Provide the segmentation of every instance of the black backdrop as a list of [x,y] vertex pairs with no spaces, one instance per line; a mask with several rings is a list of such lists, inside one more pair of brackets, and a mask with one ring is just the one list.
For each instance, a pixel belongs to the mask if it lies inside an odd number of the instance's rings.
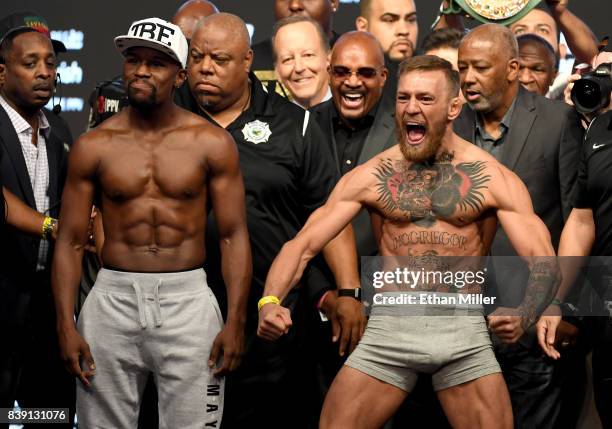
[[[126,32],[130,23],[137,19],[154,16],[169,19],[184,0],[2,0],[0,15],[4,16],[15,11],[33,10],[46,18],[52,30],[60,31],[70,47],[76,48],[60,56],[60,71],[62,78],[63,117],[67,119],[75,136],[83,132],[87,121],[87,97],[98,81],[109,79],[121,72],[121,58],[114,48],[113,37]],[[215,4],[223,11],[237,14],[255,27],[252,41],[257,42],[269,36],[273,20],[273,0],[214,0]],[[612,15],[612,5],[609,0],[575,0],[569,4],[571,9],[589,24],[599,38],[612,31],[609,20]],[[334,27],[338,33],[353,29],[358,9],[358,0],[342,0],[334,19]],[[419,15],[420,39],[424,36],[433,21],[440,3],[440,0],[416,0]]]

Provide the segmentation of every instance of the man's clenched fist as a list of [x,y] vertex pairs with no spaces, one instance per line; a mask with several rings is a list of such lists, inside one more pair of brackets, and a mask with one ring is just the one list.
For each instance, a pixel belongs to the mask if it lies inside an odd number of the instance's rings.
[[267,340],[274,341],[278,339],[282,335],[287,333],[292,324],[292,322],[289,309],[277,304],[269,303],[263,306],[259,312],[259,321],[257,335]]

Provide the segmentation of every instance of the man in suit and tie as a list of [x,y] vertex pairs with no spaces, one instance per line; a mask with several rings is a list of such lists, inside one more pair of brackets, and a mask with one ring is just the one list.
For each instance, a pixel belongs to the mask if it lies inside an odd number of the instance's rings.
[[[535,213],[544,221],[550,231],[553,247],[557,248],[564,223],[571,209],[570,193],[576,177],[582,133],[576,114],[566,105],[529,92],[520,86],[519,79],[518,45],[510,30],[498,24],[485,24],[471,31],[460,44],[458,62],[462,90],[467,102],[454,127],[457,134],[489,152],[504,165],[516,173],[526,185],[532,199]],[[489,324],[489,328],[497,338],[499,346],[496,351],[510,392],[514,414],[518,427],[552,428],[559,413],[560,392],[558,368],[543,356],[536,343],[533,326],[524,333],[517,317],[506,317]],[[503,229],[499,228],[491,247],[491,256],[516,256]],[[504,268],[495,263],[495,278],[516,278],[518,285],[527,278],[502,272]],[[513,289],[505,281],[498,291]]]
[[[55,331],[55,314],[50,285],[53,228],[59,213],[59,203],[64,182],[68,145],[58,136],[67,134],[65,130],[58,131],[54,128],[60,123],[43,109],[53,94],[56,72],[54,47],[44,20],[34,14],[15,14],[0,20],[0,73],[2,84],[0,92],[0,149],[3,153],[0,169],[4,187],[30,207],[46,216],[44,225],[38,237],[28,236],[8,226],[1,232],[0,261],[0,337],[5,351],[0,355],[0,407],[12,408],[15,399],[23,407],[70,408],[71,421],[74,413],[75,387],[72,377],[66,373],[60,360]],[[65,427],[73,427],[67,421]]]

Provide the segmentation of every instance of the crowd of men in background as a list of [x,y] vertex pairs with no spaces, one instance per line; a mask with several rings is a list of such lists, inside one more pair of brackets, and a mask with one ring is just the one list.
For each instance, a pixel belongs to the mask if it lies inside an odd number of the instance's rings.
[[[338,180],[398,143],[396,100],[400,63],[418,55],[440,56],[460,75],[460,111],[453,123],[453,132],[489,154],[522,180],[559,256],[612,256],[610,163],[604,156],[612,140],[612,102],[588,113],[572,102],[571,91],[586,68],[573,67],[581,73],[559,73],[559,65],[571,49],[576,64],[610,71],[612,48],[599,43],[587,24],[571,12],[567,1],[545,0],[511,25],[507,33],[486,25],[466,30],[461,14],[442,14],[418,47],[419,24],[415,0],[362,0],[354,30],[340,35],[333,30],[333,16],[342,11],[338,0],[275,0],[272,38],[251,46],[243,20],[204,0],[187,0],[170,20],[182,33],[188,45],[172,59],[180,66],[168,72],[160,59],[126,48],[124,74],[100,83],[91,94],[90,132],[75,144],[63,118],[45,108],[55,85],[55,60],[66,48],[51,39],[44,19],[31,12],[13,14],[0,20],[0,186],[0,337],[8,345],[0,355],[0,406],[69,408],[68,428],[73,426],[78,403],[84,428],[102,422],[111,427],[316,428],[330,384],[366,330],[367,320],[361,300],[340,291],[359,289],[358,258],[380,253],[368,210],[363,209],[309,264],[300,283],[282,302],[291,310],[292,326],[282,340],[271,342],[257,335],[259,299],[264,295],[266,277],[275,257],[326,201]],[[538,322],[522,328],[519,317],[489,323],[488,327],[510,399],[515,428],[576,428],[587,392],[587,355],[592,352],[592,385],[602,427],[612,427],[612,317],[576,317],[579,288],[573,287],[575,274],[564,270],[561,286]],[[203,265],[214,302],[206,309],[216,317],[203,323],[217,330],[206,337],[202,361],[216,368],[204,382],[210,395],[184,402],[192,407],[200,399],[207,413],[179,414],[169,408],[177,389],[190,396],[187,386],[160,389],[168,379],[191,376],[164,370],[164,363],[145,353],[136,361],[125,358],[130,342],[87,346],[75,332],[74,317],[91,338],[106,329],[104,321],[91,316],[79,322],[80,313],[101,269],[124,271],[182,271]],[[202,249],[196,257],[176,256],[172,264],[152,269],[122,251],[146,239],[146,234],[130,232],[129,220],[137,211],[124,203],[138,193],[142,201],[159,198],[159,222],[172,224],[183,236],[159,235],[169,243],[192,242]],[[177,165],[124,164],[126,170],[137,169],[129,183],[111,168],[138,156],[117,142],[134,128],[145,141],[163,138],[146,133],[169,119],[186,127],[201,127],[173,137],[189,155],[182,157],[170,150],[162,156]],[[432,389],[430,376],[424,375],[385,427],[450,427]],[[104,349],[118,362],[113,370],[138,366],[138,377],[122,379],[104,373],[95,353]],[[143,330],[147,325],[146,301],[164,299],[159,284],[135,289]],[[491,256],[517,256],[507,232],[498,226],[490,247]],[[127,400],[127,405],[87,397],[90,378],[105,380],[102,388]],[[138,101],[146,87],[129,86],[139,79],[155,81],[154,102]],[[191,138],[217,142],[207,154],[185,143]],[[125,112],[114,117],[99,99],[115,99]],[[182,359],[181,342],[167,342],[169,360]],[[495,275],[526,283],[530,273],[507,274],[498,266]],[[155,193],[141,180],[152,167],[157,173]],[[510,286],[491,279],[487,287],[494,296]],[[89,311],[103,311],[102,301],[88,300]],[[196,160],[205,167],[202,176],[192,172]],[[181,209],[164,220],[163,209],[175,210]],[[163,325],[153,309],[154,326]],[[221,385],[221,403],[213,397]],[[611,278],[603,268],[597,278]],[[163,246],[148,252],[164,254]],[[59,284],[72,283],[67,293]]]

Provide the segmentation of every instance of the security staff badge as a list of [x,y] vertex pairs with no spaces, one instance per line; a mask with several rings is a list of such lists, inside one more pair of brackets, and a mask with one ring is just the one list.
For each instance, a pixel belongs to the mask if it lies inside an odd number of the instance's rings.
[[272,133],[268,123],[256,120],[245,124],[242,130],[243,135],[245,140],[257,144],[264,143],[268,141]]

